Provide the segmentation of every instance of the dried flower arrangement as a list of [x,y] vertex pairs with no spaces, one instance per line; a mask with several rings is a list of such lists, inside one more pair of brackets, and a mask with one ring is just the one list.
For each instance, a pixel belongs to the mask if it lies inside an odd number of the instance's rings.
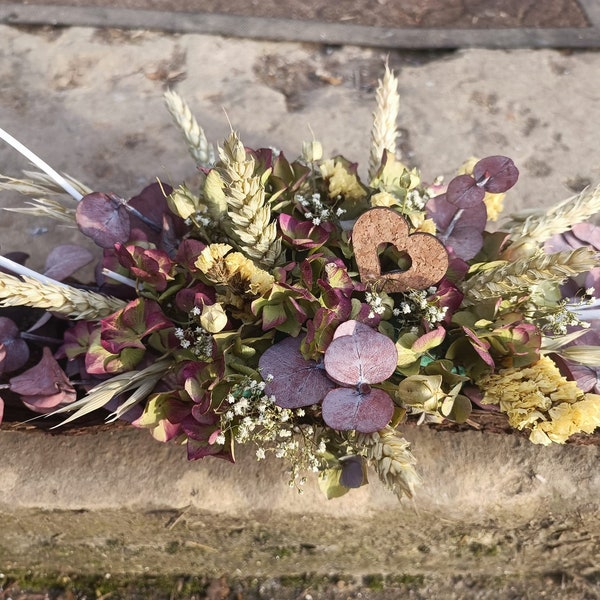
[[[74,179],[61,176],[2,129],[0,136],[42,170],[19,179],[0,175],[0,188],[16,190],[34,198],[20,212],[49,216],[77,228],[103,249],[93,285],[73,280],[75,270],[94,259],[86,249],[65,245],[51,250],[44,275],[28,270],[22,256],[0,256],[0,371],[4,398],[17,398],[35,413],[68,414],[64,424],[104,407],[112,419],[125,419],[163,441],[173,440],[186,445],[188,458],[218,457],[233,461],[236,444],[252,444],[258,461],[270,453],[289,462],[291,484],[301,486],[306,471],[315,471],[328,498],[365,484],[369,465],[398,497],[411,497],[420,479],[408,444],[396,428],[411,417],[421,422],[470,422],[472,405],[505,413],[512,428],[529,431],[532,443],[563,443],[576,432],[591,433],[600,423],[600,229],[586,221],[600,211],[600,189],[588,190],[550,210],[508,220],[500,231],[486,231],[487,222],[498,219],[505,193],[517,182],[518,169],[508,157],[494,156],[467,162],[447,185],[422,183],[420,175],[400,162],[396,146],[399,102],[396,79],[387,67],[378,89],[366,184],[358,177],[357,166],[340,156],[324,160],[319,142],[306,142],[300,158],[292,162],[274,149],[250,150],[233,131],[216,153],[182,98],[170,90],[165,97],[168,109],[182,131],[200,175],[195,187],[185,183],[174,189],[158,181],[127,201],[113,193],[93,192]],[[50,197],[63,192],[73,200]]]

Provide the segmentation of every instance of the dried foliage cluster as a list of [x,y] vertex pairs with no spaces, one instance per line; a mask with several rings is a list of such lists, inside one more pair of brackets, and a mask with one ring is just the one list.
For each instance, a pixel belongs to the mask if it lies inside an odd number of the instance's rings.
[[[171,90],[165,95],[167,107],[183,134],[201,177],[173,189],[158,181],[132,199],[90,190],[74,179],[61,176],[1,129],[1,137],[30,159],[43,171],[19,178],[0,176],[0,187],[19,191],[33,198],[21,212],[52,217],[77,227],[100,247],[100,259],[76,246],[62,246],[50,252],[45,274],[29,271],[23,254],[0,257],[0,371],[5,404],[22,403],[36,413],[66,414],[65,423],[104,408],[112,419],[125,419],[161,440],[185,444],[190,460],[211,456],[234,460],[236,445],[252,445],[258,461],[270,454],[288,461],[292,484],[301,487],[306,471],[315,471],[328,498],[366,484],[369,466],[398,497],[411,496],[420,480],[415,459],[398,429],[406,420],[470,422],[472,408],[501,411],[514,428],[529,430],[532,443],[563,443],[576,432],[592,432],[600,423],[600,262],[600,229],[587,221],[600,210],[600,190],[588,190],[547,212],[514,218],[492,233],[485,228],[501,214],[503,196],[518,181],[518,168],[504,155],[468,160],[448,183],[423,184],[419,172],[402,163],[396,147],[399,100],[396,77],[386,68],[377,95],[367,180],[360,179],[356,165],[341,156],[323,159],[321,145],[313,139],[294,162],[272,149],[247,149],[234,131],[216,151],[183,99]],[[73,277],[79,266],[98,259],[95,282],[79,282]]]

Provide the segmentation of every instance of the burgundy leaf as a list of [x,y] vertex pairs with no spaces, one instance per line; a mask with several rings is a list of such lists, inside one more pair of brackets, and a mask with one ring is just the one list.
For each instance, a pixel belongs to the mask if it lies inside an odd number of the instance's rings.
[[386,336],[363,324],[356,321],[348,321],[342,326],[342,332],[353,331],[348,335],[337,335],[337,329],[333,340],[327,349],[324,356],[324,362],[327,373],[337,383],[354,386],[363,383],[369,384],[382,382],[392,375],[396,369],[398,356],[394,342]]
[[491,156],[481,160],[474,166],[473,175],[478,185],[484,188],[487,192],[494,193],[502,193],[514,186],[518,179],[519,172],[513,161],[509,158],[504,156]]
[[125,208],[113,200],[106,194],[94,192],[83,197],[77,206],[76,213],[76,220],[79,228],[83,234],[89,237],[98,245],[103,248],[112,248],[116,242],[126,243],[130,234],[130,221],[129,216]]
[[[459,208],[451,203],[447,200],[446,194],[442,194],[429,200],[426,206],[427,216],[433,219],[439,231],[446,232],[453,222],[458,212]],[[469,225],[483,231],[487,223],[487,211],[484,203],[482,202],[477,205],[460,213],[458,220],[461,224]]]
[[10,319],[6,317],[0,317],[0,347],[2,350],[0,357],[0,373],[6,372],[7,373],[17,370],[25,364],[29,358],[29,349],[27,344],[24,340],[20,338],[20,331],[16,324]]
[[446,197],[449,202],[459,208],[470,208],[476,206],[482,202],[485,195],[484,189],[478,185],[477,181],[469,175],[459,175],[450,181],[446,193]]
[[367,393],[362,393],[355,388],[336,388],[328,393],[322,403],[322,413],[323,419],[327,425],[336,430],[354,430],[364,433],[372,433],[385,427],[393,417],[394,407],[392,399],[385,391],[371,387]]
[[446,240],[446,245],[452,249],[454,255],[466,261],[468,261],[476,256],[483,246],[483,237],[481,229],[467,225],[461,225],[456,226],[451,235]]
[[58,281],[62,281],[66,279],[82,267],[90,263],[94,258],[93,254],[87,249],[81,246],[68,244],[57,246],[51,250],[46,259],[44,275]]
[[279,406],[285,408],[297,408],[319,403],[335,385],[327,376],[321,366],[315,361],[305,359],[300,351],[301,342],[299,338],[288,337],[267,349],[259,359],[259,368],[265,381],[271,375],[273,380],[267,382],[264,393],[269,396],[275,396],[275,403]]
[[68,378],[53,356],[49,348],[44,347],[42,358],[38,364],[19,375],[10,379],[9,383],[11,391],[20,395],[23,402],[27,407],[34,411],[44,413],[56,407],[73,402],[76,398],[76,393]]
[[467,336],[473,348],[484,362],[493,369],[495,368],[495,363],[489,351],[491,347],[490,343],[485,340],[478,338],[476,334],[470,329],[464,326],[462,328]]

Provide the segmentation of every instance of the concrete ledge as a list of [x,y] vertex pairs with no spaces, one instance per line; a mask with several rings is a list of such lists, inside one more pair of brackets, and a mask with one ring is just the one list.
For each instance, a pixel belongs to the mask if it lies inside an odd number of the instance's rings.
[[[258,462],[253,458],[251,449],[243,447],[236,465],[217,459],[187,462],[183,447],[155,442],[146,432],[126,429],[76,436],[4,431],[0,433],[0,479],[2,486],[0,509],[91,510],[128,509],[144,511],[190,507],[225,515],[241,517],[251,511],[279,513],[290,515],[311,514],[340,517],[374,516],[382,512],[400,510],[397,500],[382,487],[373,474],[370,484],[337,500],[327,501],[310,477],[303,495],[288,487],[285,462],[275,459]],[[534,517],[542,505],[548,510],[569,506],[569,510],[584,510],[592,504],[600,504],[600,473],[597,468],[600,447],[566,445],[547,448],[533,445],[520,436],[469,432],[442,432],[408,425],[404,435],[411,441],[424,481],[415,501],[415,508],[454,518],[476,517],[518,513],[523,518]]]
[[279,41],[312,42],[333,45],[351,44],[361,46],[420,49],[435,48],[467,48],[471,47],[490,48],[600,48],[600,9],[594,0],[579,0],[592,26],[583,28],[455,29],[435,28],[389,28],[275,18],[241,17],[233,15],[118,8],[27,4],[0,4],[0,23],[9,24],[80,26],[145,29],[184,33],[199,33],[253,39],[265,39]]
[[[284,463],[275,459],[259,463],[244,451],[236,465],[213,459],[188,463],[180,446],[158,444],[144,431],[122,430],[75,436],[50,435],[39,432],[0,432],[1,519],[0,561],[4,570],[29,568],[80,573],[144,573],[144,567],[151,564],[153,574],[190,573],[199,568],[203,574],[236,573],[272,577],[299,572],[361,574],[368,573],[428,575],[462,570],[467,557],[471,574],[536,575],[568,564],[584,570],[592,567],[600,547],[600,474],[597,468],[600,446],[537,447],[517,435],[442,432],[408,426],[404,432],[412,442],[424,481],[413,503],[399,503],[372,475],[370,485],[328,502],[310,478],[302,495],[288,487]],[[547,544],[556,544],[542,563],[536,563]]]

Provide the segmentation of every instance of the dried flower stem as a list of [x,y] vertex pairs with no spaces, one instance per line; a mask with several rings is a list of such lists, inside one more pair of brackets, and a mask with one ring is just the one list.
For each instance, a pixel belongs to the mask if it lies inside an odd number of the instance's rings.
[[206,167],[212,165],[215,160],[215,155],[213,147],[208,141],[204,131],[199,125],[188,105],[182,97],[172,90],[167,90],[164,95],[167,108],[175,122],[181,130],[188,144],[188,148],[193,158],[198,165]]
[[82,199],[83,195],[77,190],[61,175],[25,146],[0,127],[0,138],[20,153],[46,174],[58,185],[66,192],[78,201]]
[[0,272],[0,307],[18,306],[22,305],[45,309],[75,319],[96,320],[104,317],[122,308],[126,304],[122,300],[96,293],[82,290],[62,284],[37,274],[35,278],[25,275],[20,278]]
[[127,400],[117,408],[110,421],[114,421],[119,418],[134,406],[146,398],[152,391],[160,379],[162,379],[173,363],[168,360],[158,360],[141,370],[134,370],[119,374],[93,387],[84,398],[54,411],[52,414],[57,414],[76,411],[55,427],[60,427],[104,406],[116,396],[134,390]]
[[357,441],[359,445],[363,447],[366,457],[373,465],[381,481],[401,499],[403,495],[411,499],[414,494],[414,488],[422,481],[415,468],[416,460],[409,449],[410,445],[407,440],[399,436],[394,428],[387,426],[386,428],[371,434],[360,434]]
[[569,277],[589,270],[599,265],[600,257],[596,252],[588,248],[583,247],[572,251],[567,251],[550,254],[538,254],[530,258],[519,259],[512,262],[504,261],[491,268],[478,272],[464,283],[461,288],[465,296],[464,303],[474,303],[489,298],[503,296],[524,289],[541,282],[553,281],[560,282]]
[[371,144],[368,175],[372,180],[380,166],[384,151],[387,150],[393,154],[397,152],[396,140],[398,136],[397,123],[400,101],[398,91],[398,80],[390,70],[386,62],[384,77],[380,80],[376,94],[377,104],[373,117],[373,124],[371,132]]
[[60,202],[45,198],[39,198],[25,203],[29,206],[19,207],[4,208],[6,211],[35,216],[52,218],[70,226],[76,226],[75,215],[75,211],[64,206]]

